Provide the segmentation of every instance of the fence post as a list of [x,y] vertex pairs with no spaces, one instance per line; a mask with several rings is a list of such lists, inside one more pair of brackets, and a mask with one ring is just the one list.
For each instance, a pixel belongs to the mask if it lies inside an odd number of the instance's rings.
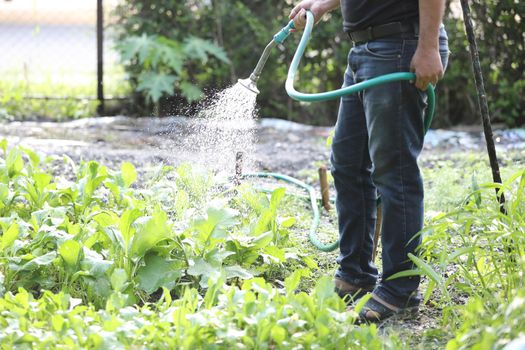
[[103,77],[103,0],[97,0],[97,97],[99,104],[97,109],[97,113],[101,116],[104,112],[104,100]]

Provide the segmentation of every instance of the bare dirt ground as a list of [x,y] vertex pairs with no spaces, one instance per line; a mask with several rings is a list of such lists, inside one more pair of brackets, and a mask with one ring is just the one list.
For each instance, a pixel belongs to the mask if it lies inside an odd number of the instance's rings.
[[[108,166],[119,166],[122,161],[132,162],[138,167],[162,163],[176,166],[183,162],[194,162],[198,155],[186,144],[185,139],[192,131],[193,119],[182,117],[154,118],[132,118],[119,116],[118,117],[91,118],[61,123],[47,122],[14,122],[0,124],[0,135],[7,138],[10,144],[19,144],[30,147],[45,154],[56,155],[66,154],[74,160],[97,160]],[[257,124],[256,135],[256,150],[253,156],[257,170],[279,172],[294,176],[305,170],[315,170],[320,163],[328,165],[330,151],[325,141],[332,131],[332,127],[316,127],[275,119],[263,119]],[[425,148],[420,159],[423,163],[428,156],[441,154],[445,157],[452,152],[460,150],[468,150],[484,152],[485,146],[481,131],[472,129],[468,131],[432,130],[426,135]],[[520,129],[495,131],[495,139],[500,151],[515,149],[525,149],[525,129]]]

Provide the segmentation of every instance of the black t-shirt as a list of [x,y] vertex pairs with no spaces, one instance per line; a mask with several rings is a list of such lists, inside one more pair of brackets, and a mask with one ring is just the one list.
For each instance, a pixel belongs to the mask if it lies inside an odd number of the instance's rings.
[[344,22],[344,31],[351,31],[362,30],[369,27],[392,22],[405,22],[418,20],[419,12],[418,0],[341,0],[341,6]]

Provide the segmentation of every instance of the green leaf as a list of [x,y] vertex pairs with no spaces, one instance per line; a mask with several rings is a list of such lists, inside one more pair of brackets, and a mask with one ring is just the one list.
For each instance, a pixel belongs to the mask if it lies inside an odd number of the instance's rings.
[[180,88],[183,96],[190,102],[196,101],[201,99],[203,95],[203,91],[198,87],[197,86],[186,81],[184,81],[180,83]]
[[138,77],[139,83],[136,90],[145,92],[147,97],[153,102],[157,103],[163,95],[173,95],[174,91],[174,84],[177,80],[176,76],[168,74],[156,73],[158,72],[145,71]]
[[79,263],[81,254],[81,248],[82,250],[81,244],[76,241],[72,240],[65,241],[59,248],[58,252],[68,267],[68,268],[72,270],[76,269]]
[[411,253],[409,253],[408,256],[417,267],[424,272],[424,274],[434,281],[439,287],[443,286],[443,280],[441,276],[429,265],[424,261]]
[[8,172],[8,177],[12,177],[20,173],[24,166],[24,162],[22,158],[20,150],[17,148],[12,148],[8,153],[6,159],[6,164]]
[[124,248],[127,253],[129,248],[129,244],[133,235],[135,234],[135,230],[132,225],[142,214],[140,210],[136,209],[132,209],[124,212],[121,217],[119,223],[119,228],[121,232],[124,242]]
[[152,51],[155,47],[155,38],[144,33],[140,36],[131,36],[127,38],[121,43],[117,45],[117,48],[120,53],[122,60],[127,61],[133,59],[136,55],[142,65],[149,57]]
[[427,304],[427,303],[431,296],[433,291],[436,286],[436,283],[432,280],[430,280],[428,284],[428,286],[425,292],[423,299],[423,304]]
[[412,270],[407,270],[396,273],[388,277],[387,280],[393,280],[399,278],[415,276],[420,276],[424,274],[422,270],[420,269],[410,269]]
[[12,224],[11,224],[9,228],[5,231],[0,239],[0,249],[3,251],[12,246],[18,236],[20,232],[20,230],[19,226],[16,222]]
[[134,183],[137,177],[137,173],[135,168],[132,164],[128,162],[124,162],[121,166],[121,172],[125,187],[130,187],[130,185]]
[[366,303],[372,296],[372,294],[370,293],[368,293],[361,298],[359,299],[354,308],[354,310],[356,313],[357,314],[361,311]]
[[49,265],[56,259],[57,255],[58,254],[54,251],[45,254],[37,257],[31,260],[20,267],[20,270],[32,271],[40,267]]
[[267,232],[262,234],[256,237],[253,242],[253,248],[255,248],[260,249],[265,247],[271,242],[272,242],[273,237],[273,233],[270,231]]
[[281,345],[286,338],[287,334],[286,329],[278,325],[274,325],[271,330],[271,336],[274,341],[279,345]]
[[235,254],[234,252],[222,249],[223,248],[215,248],[208,252],[205,256],[205,260],[216,266],[221,266],[223,262],[227,257]]
[[318,281],[314,289],[314,293],[317,298],[318,303],[322,303],[325,300],[335,295],[335,287],[334,283],[332,279],[326,276],[322,276]]
[[147,220],[145,224],[141,226],[134,236],[131,245],[131,255],[137,257],[141,257],[145,255],[145,253],[153,248],[160,242],[170,237],[171,229],[168,223],[167,214],[158,207],[156,207],[152,217]]
[[264,248],[264,252],[268,255],[276,259],[280,262],[284,262],[286,260],[285,258],[285,254],[284,250],[274,245],[269,245]]
[[178,280],[182,275],[182,271],[176,268],[174,263],[154,254],[147,254],[144,259],[145,265],[140,267],[137,273],[138,286],[144,291],[149,294],[151,294],[162,287],[172,290]]
[[39,192],[43,192],[43,191],[47,185],[48,186],[51,181],[51,175],[44,173],[35,173],[33,176],[34,183],[36,188]]
[[169,67],[175,71],[175,73],[180,74],[182,73],[184,63],[187,57],[179,42],[161,36],[157,38],[158,48],[158,54],[167,65]]
[[203,259],[201,258],[196,258],[187,270],[187,274],[194,276],[207,276],[212,272],[210,271],[215,270],[217,269]]
[[31,150],[31,149],[23,147],[20,147],[21,150],[29,157],[31,164],[33,167],[34,168],[38,167],[41,161],[41,160],[38,154]]
[[278,206],[283,198],[286,192],[285,188],[278,188],[274,190],[271,195],[270,206],[271,209],[276,210]]
[[226,273],[226,278],[232,278],[237,277],[243,279],[249,279],[254,277],[252,273],[238,265],[234,265],[232,266],[228,266],[224,267],[224,269]]
[[200,60],[202,64],[206,64],[210,55],[216,58],[225,63],[229,63],[230,62],[224,49],[216,45],[210,41],[202,39],[197,37],[191,36],[185,40],[184,45],[184,50],[188,57]]
[[88,271],[90,275],[99,279],[104,276],[109,269],[113,266],[113,262],[103,259],[102,255],[99,254],[89,249],[84,248],[84,257],[80,264],[82,270]]
[[116,268],[111,275],[110,280],[113,290],[121,292],[127,286],[128,276],[125,270],[121,268]]
[[9,187],[7,184],[1,183],[0,184],[0,203],[5,201],[8,198],[9,194]]
[[447,255],[447,260],[448,262],[452,262],[458,258],[459,257],[465,254],[469,254],[475,251],[475,247],[463,247],[456,250],[451,254],[448,257]]
[[289,294],[294,293],[300,282],[302,277],[305,277],[310,275],[310,271],[306,269],[300,269],[296,270],[289,276],[285,279],[285,286],[286,294]]
[[284,228],[289,228],[291,227],[296,223],[296,219],[293,217],[288,217],[290,218],[282,219],[280,222],[280,226]]
[[4,157],[7,152],[7,141],[4,137],[0,142],[0,147],[3,151],[4,155]]
[[116,224],[120,221],[118,217],[115,213],[106,211],[102,211],[97,213],[91,217],[94,221],[98,223],[101,227],[105,228]]
[[238,212],[232,209],[226,208],[222,209],[212,208],[207,209],[207,218],[194,221],[194,228],[198,230],[199,234],[199,239],[203,242],[205,242],[211,238],[219,239],[228,237],[227,236],[228,229],[237,223],[237,219]]

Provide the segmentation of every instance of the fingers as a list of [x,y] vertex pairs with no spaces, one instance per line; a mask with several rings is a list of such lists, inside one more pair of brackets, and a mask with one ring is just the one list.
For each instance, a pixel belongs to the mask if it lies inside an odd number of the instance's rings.
[[416,75],[416,80],[415,84],[418,89],[422,90],[426,90],[431,83],[434,86],[436,86],[439,80],[443,77],[444,73],[443,71],[438,72],[438,73],[427,75],[423,75],[415,71]]
[[289,14],[289,19],[293,19],[300,11],[302,8],[301,4],[299,4],[295,6],[291,11],[290,16]]
[[300,30],[304,28],[306,25],[306,10],[303,8],[301,8],[298,12],[293,18],[293,19],[296,29]]
[[410,83],[414,83],[417,88],[424,91],[428,88],[429,84],[436,86],[438,82],[444,75],[443,70],[433,73],[427,73],[422,70],[417,70],[414,65],[411,65],[410,70],[411,72],[415,73],[416,77],[415,81],[411,80]]

